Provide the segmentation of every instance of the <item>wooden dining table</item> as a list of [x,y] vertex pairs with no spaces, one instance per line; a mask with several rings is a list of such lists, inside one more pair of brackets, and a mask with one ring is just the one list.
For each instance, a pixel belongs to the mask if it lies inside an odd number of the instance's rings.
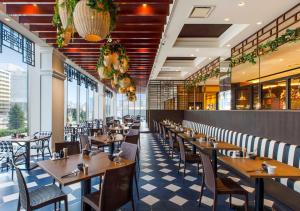
[[110,154],[113,154],[114,152],[115,146],[115,142],[119,142],[121,140],[114,138],[112,139],[109,135],[105,134],[104,135],[90,136],[88,138],[91,142],[92,145],[94,142],[97,146],[97,143],[100,143],[104,145],[109,145],[110,149]]
[[[243,158],[235,158],[224,156],[219,157],[219,161],[235,170],[245,176],[251,179],[255,179],[255,211],[259,211],[263,210],[264,206],[264,179],[279,178],[295,178],[300,179],[300,169],[278,161],[269,158],[259,157],[255,159]],[[276,166],[275,174],[269,174],[261,168],[264,161],[269,165]]]
[[[108,154],[103,152],[98,153],[93,155],[86,155],[78,154],[69,156],[66,158],[54,160],[50,160],[40,161],[37,163],[39,166],[41,168],[54,178],[60,185],[65,186],[73,184],[81,181],[81,190],[82,196],[91,193],[91,178],[104,175],[106,170],[116,168],[134,163],[132,161],[121,158],[120,163],[115,163],[117,162],[112,161],[108,158]],[[69,176],[63,177],[68,174],[77,169],[77,164],[84,163],[88,166],[88,174],[86,175],[81,171],[76,175],[74,174]],[[84,206],[83,210],[88,210],[88,208]]]
[[207,136],[205,134],[201,134],[199,133],[192,136],[187,135],[189,134],[183,133],[176,134],[184,140],[189,142],[193,147],[193,153],[196,153],[196,149],[198,149],[204,151],[211,151],[212,162],[215,175],[217,175],[218,151],[220,150],[224,150],[228,151],[229,150],[235,151],[239,151],[243,150],[239,146],[222,141],[216,141],[212,142],[217,144],[216,148],[215,146],[214,148],[213,144],[207,141],[202,141],[198,140],[201,138],[205,138]]
[[[25,154],[25,168],[26,170],[30,170],[38,166],[36,165],[38,164],[32,163],[30,162],[31,154],[30,150],[31,150],[30,146],[32,142],[42,141],[50,138],[50,136],[37,136],[39,137],[31,136],[27,136],[20,138],[15,138],[10,136],[0,137],[0,141],[9,141],[9,142],[17,144],[19,147],[19,149],[24,148]],[[43,142],[42,143],[43,145]]]

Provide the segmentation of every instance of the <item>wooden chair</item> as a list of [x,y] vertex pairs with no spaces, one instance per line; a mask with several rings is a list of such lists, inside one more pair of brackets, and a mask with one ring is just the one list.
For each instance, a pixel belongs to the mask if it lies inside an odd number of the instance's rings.
[[68,148],[68,155],[71,155],[80,154],[80,147],[79,142],[63,142],[61,143],[55,143],[55,152],[59,152],[60,151],[64,149],[62,148]]
[[83,203],[87,204],[95,210],[98,211],[108,211],[115,210],[121,207],[127,203],[131,201],[132,209],[134,211],[135,209],[133,198],[133,192],[132,188],[133,184],[133,178],[135,167],[135,163],[129,165],[107,170],[104,176],[104,180],[101,187],[101,190],[88,194],[83,197]]
[[40,187],[39,188],[29,192],[25,181],[20,169],[15,167],[16,171],[19,189],[19,198],[18,202],[17,211],[19,211],[21,207],[27,211],[31,211],[52,204],[54,204],[54,210],[56,210],[56,203],[59,202],[64,201],[65,211],[69,210],[68,209],[68,204],[67,195],[64,193],[54,184],[48,186],[44,186]]
[[212,164],[209,155],[206,154],[202,152],[200,152],[200,154],[204,171],[204,184],[202,184],[201,189],[199,200],[199,207],[201,204],[201,200],[202,198],[204,185],[206,186],[208,190],[212,192],[214,196],[214,200],[213,209],[215,211],[217,208],[217,196],[220,195],[229,194],[229,198],[230,208],[231,206],[231,198],[232,194],[237,194],[246,196],[245,197],[245,210],[247,211],[248,209],[248,192],[245,190],[238,184],[232,180],[228,178],[224,178],[218,177],[215,176]]
[[[121,146],[121,150],[122,152],[120,156],[121,157],[128,160],[135,161],[136,161],[137,153],[138,146],[136,144],[126,143],[128,142],[123,142]],[[137,176],[136,172],[135,171],[134,176],[136,188],[138,198],[139,200],[139,190]]]
[[169,129],[168,133],[169,137],[169,151],[168,155],[169,153],[169,157],[171,153],[171,158],[173,158],[174,151],[178,152],[180,151],[178,142],[176,140],[174,136],[173,136],[171,131]]
[[[138,134],[130,135],[126,135],[125,139],[124,141],[128,143],[135,144],[138,146],[139,146],[139,132]],[[136,158],[138,169],[140,168],[140,159],[139,152],[139,148],[137,148]]]
[[199,166],[201,162],[201,159],[199,155],[198,154],[194,154],[190,151],[187,151],[181,138],[179,137],[177,137],[177,140],[179,145],[180,153],[179,165],[178,174],[180,171],[180,166],[182,161],[184,165],[183,177],[185,177],[186,165],[186,163],[188,163],[192,164],[197,163],[197,170],[199,175]]

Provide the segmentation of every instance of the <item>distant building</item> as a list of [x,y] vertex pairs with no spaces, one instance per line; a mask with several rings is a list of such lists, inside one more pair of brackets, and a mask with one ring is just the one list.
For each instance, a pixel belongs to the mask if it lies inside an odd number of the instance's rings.
[[10,72],[6,71],[7,70],[0,69],[0,128],[6,128],[7,124],[7,119],[8,113],[10,109],[11,97],[11,85],[10,80],[11,82],[11,76]]

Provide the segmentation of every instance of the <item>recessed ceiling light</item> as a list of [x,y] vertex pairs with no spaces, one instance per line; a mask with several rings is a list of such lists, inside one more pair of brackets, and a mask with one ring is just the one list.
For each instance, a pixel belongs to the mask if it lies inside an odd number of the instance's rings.
[[255,23],[258,25],[261,25],[263,23],[259,21],[260,22]]
[[34,7],[38,6],[36,5],[38,4],[33,4]]
[[4,18],[4,20],[8,22],[12,20],[9,18]]
[[198,48],[194,51],[199,52],[199,48]]
[[231,47],[231,45],[229,44],[226,45],[227,47]]
[[208,59],[210,60],[213,59],[209,57]]
[[189,55],[192,57],[194,57],[194,54]]
[[148,5],[144,3],[143,6],[144,7],[146,7]]
[[226,18],[223,20],[227,22],[231,20],[229,18]]
[[238,6],[241,7],[245,6],[246,3],[243,1],[242,1],[238,3]]

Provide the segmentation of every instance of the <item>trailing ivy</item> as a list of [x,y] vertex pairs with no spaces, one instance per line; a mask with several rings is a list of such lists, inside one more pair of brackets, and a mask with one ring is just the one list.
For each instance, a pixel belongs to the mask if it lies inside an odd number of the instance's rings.
[[203,82],[205,83],[209,78],[218,77],[220,74],[220,68],[218,67],[216,68],[211,71],[207,73],[203,73],[199,75],[194,79],[188,82],[186,82],[185,87],[186,90],[190,90],[191,88],[196,86]]
[[259,45],[257,49],[254,50],[254,51],[247,54],[243,54],[243,55],[237,58],[232,58],[231,61],[231,66],[233,67],[238,65],[244,63],[248,62],[252,64],[256,64],[256,60],[259,56],[264,55],[268,53],[276,51],[280,46],[286,43],[299,41],[300,37],[300,28],[296,28],[298,29],[287,29],[285,33],[278,37],[273,40],[270,40],[263,44]]

